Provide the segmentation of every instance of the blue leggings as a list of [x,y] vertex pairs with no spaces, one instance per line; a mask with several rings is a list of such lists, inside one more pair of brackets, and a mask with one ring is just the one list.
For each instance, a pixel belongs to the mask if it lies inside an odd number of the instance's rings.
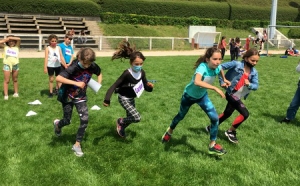
[[195,103],[197,103],[208,116],[209,117],[211,122],[210,135],[210,140],[214,141],[217,139],[218,127],[219,120],[218,115],[214,106],[210,100],[207,94],[207,93],[201,98],[200,99],[196,99],[190,96],[186,93],[184,93],[181,99],[180,109],[178,113],[174,118],[170,126],[171,129],[174,130],[179,122],[184,118],[188,111],[191,106]]

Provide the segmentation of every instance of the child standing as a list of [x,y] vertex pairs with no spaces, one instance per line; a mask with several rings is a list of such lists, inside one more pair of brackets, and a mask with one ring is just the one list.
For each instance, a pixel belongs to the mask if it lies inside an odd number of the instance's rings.
[[250,49],[250,47],[251,35],[249,35],[246,39],[245,45],[245,49],[246,51]]
[[218,46],[218,47],[221,51],[221,55],[223,61],[224,57],[226,50],[227,43],[226,42],[226,36],[222,36],[221,40]]
[[[63,58],[61,50],[59,46],[57,46],[58,38],[56,35],[52,34],[48,37],[49,46],[47,46],[45,50],[44,69],[44,73],[48,73],[49,79],[49,96],[47,97],[52,98],[53,96],[53,89],[54,75],[57,76],[60,72],[61,64],[62,62],[63,66],[66,66],[64,58]],[[56,84],[55,93],[57,93],[60,86],[60,85],[57,81]]]
[[4,100],[8,100],[8,87],[10,80],[11,73],[14,87],[14,92],[13,97],[19,97],[18,90],[18,86],[19,60],[19,53],[20,43],[21,39],[19,37],[15,37],[12,35],[8,35],[7,38],[0,40],[0,44],[1,44],[5,43],[4,47],[3,56],[3,62],[4,66],[3,67],[4,79],[3,83],[4,95]]
[[[250,49],[243,55],[243,59],[241,62],[237,61],[228,62],[221,65],[223,70],[228,70],[225,75],[226,79],[227,79],[231,82],[230,86],[226,88],[226,94],[225,92],[227,103],[226,107],[224,111],[219,117],[219,125],[224,121],[231,116],[234,111],[236,110],[241,114],[236,117],[231,126],[225,133],[229,140],[234,143],[238,143],[238,140],[236,136],[236,130],[249,116],[249,112],[244,104],[241,100],[241,98],[246,98],[251,90],[257,90],[258,86],[258,71],[254,68],[259,60],[259,52],[255,49]],[[207,126],[206,130],[209,131],[211,130],[212,126]],[[221,85],[224,82],[220,79]]]
[[[129,53],[125,50],[121,50],[124,51],[117,54],[121,56],[116,57],[114,53],[115,58],[130,58],[130,68],[125,70],[122,74],[116,81],[108,90],[105,97],[103,104],[105,107],[110,105],[111,94],[112,96],[113,92],[118,92],[118,100],[121,105],[125,110],[127,115],[125,118],[118,118],[116,122],[117,126],[117,132],[121,137],[125,137],[125,128],[129,126],[132,123],[136,123],[140,122],[141,118],[140,114],[135,107],[135,98],[139,95],[145,90],[152,93],[153,88],[153,84],[147,81],[145,72],[142,68],[145,59],[146,59],[142,53],[138,51],[134,51],[131,53]],[[127,46],[126,43],[121,43]]]
[[219,123],[218,115],[215,108],[213,104],[209,98],[207,92],[207,88],[216,91],[222,98],[226,98],[222,91],[218,88],[212,85],[216,76],[220,73],[225,83],[221,86],[227,86],[231,84],[225,79],[224,74],[221,68],[220,64],[222,59],[221,56],[221,51],[218,49],[213,47],[207,49],[204,56],[200,57],[195,64],[195,72],[189,84],[185,87],[183,95],[181,99],[180,109],[178,113],[174,118],[169,127],[162,137],[162,143],[169,141],[174,130],[179,122],[184,118],[188,111],[191,106],[196,103],[202,108],[208,116],[211,122],[210,141],[208,151],[209,154],[213,154],[222,155],[226,153],[226,151],[220,145],[216,143],[218,128],[218,121]]
[[[73,38],[71,34],[66,34],[64,38],[64,42],[60,43],[59,45],[61,49],[62,53],[62,54],[67,65],[67,67],[70,66],[74,58],[74,51],[70,43],[71,43],[71,42]],[[63,68],[64,70],[64,67]]]
[[230,41],[229,46],[230,44],[230,51],[231,61],[235,60],[235,42],[234,38],[231,38]]
[[62,83],[61,87],[59,91],[58,100],[62,103],[63,113],[63,119],[59,120],[60,119],[54,119],[54,131],[57,136],[60,136],[62,131],[61,131],[63,127],[70,124],[72,115],[73,107],[75,106],[77,110],[78,114],[80,118],[80,125],[78,129],[76,137],[76,141],[72,148],[76,156],[82,157],[83,153],[81,147],[81,142],[85,133],[85,131],[88,125],[88,118],[87,97],[86,93],[87,85],[93,74],[96,74],[98,77],[98,83],[102,83],[101,69],[95,62],[95,52],[90,48],[84,48],[79,51],[78,60],[74,60],[72,64],[67,69],[63,71],[56,77],[56,81]]

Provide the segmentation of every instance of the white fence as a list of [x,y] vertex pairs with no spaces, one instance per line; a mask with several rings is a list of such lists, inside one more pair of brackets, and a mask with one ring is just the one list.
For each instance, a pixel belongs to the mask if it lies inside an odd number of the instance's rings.
[[[167,37],[143,37],[121,36],[87,36],[88,42],[84,44],[80,44],[76,43],[76,40],[71,42],[72,47],[77,48],[88,46],[99,50],[116,49],[121,41],[125,39],[126,40],[138,49],[149,50],[162,50],[160,49],[169,50],[186,50],[191,49],[191,45],[189,42],[189,38]],[[13,35],[21,38],[21,48],[26,48],[37,49],[40,51],[48,44],[47,39],[49,35],[41,34],[13,34]],[[65,35],[57,34],[58,38],[59,38],[59,42],[63,41]],[[0,38],[4,38],[11,34],[0,34]],[[78,37],[75,36],[74,39]]]

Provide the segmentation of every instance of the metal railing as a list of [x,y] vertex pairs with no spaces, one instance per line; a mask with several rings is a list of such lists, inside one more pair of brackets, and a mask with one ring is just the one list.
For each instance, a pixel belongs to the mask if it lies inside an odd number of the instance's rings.
[[[93,48],[97,48],[99,50],[117,49],[120,42],[126,39],[134,47],[140,50],[190,50],[192,46],[189,42],[189,38],[169,37],[144,37],[122,36],[91,36],[86,36],[90,41],[85,44],[81,44],[75,43],[73,39],[71,42],[72,47],[81,47],[88,46]],[[21,38],[21,48],[27,48],[38,49],[40,52],[46,44],[47,46],[47,39],[50,34],[1,34],[0,32],[0,37],[5,38],[9,35],[13,35]],[[65,34],[57,34],[59,41],[63,40]]]

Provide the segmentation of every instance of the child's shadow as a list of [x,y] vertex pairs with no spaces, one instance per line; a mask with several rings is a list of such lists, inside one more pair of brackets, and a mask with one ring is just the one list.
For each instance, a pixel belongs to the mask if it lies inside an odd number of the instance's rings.
[[[209,138],[210,133],[206,131],[206,128],[204,127],[202,128],[189,128],[189,130],[197,134],[198,135],[204,134],[208,136],[208,140]],[[218,129],[218,133],[217,138],[220,139],[227,141],[228,141],[228,137],[225,135],[225,131]]]
[[[164,150],[167,151],[171,151],[183,153],[188,153],[186,152],[181,152],[183,151],[175,148],[175,147],[180,145],[184,145],[188,147],[189,149],[190,150],[196,153],[206,154],[205,153],[205,152],[198,150],[192,145],[187,142],[187,137],[188,136],[184,135],[179,139],[173,138],[168,142],[164,143]],[[189,154],[191,154],[190,151]]]
[[[52,137],[52,141],[48,143],[50,144],[49,145],[53,147],[57,146],[61,146],[63,144],[67,145],[69,144],[73,144],[75,142],[75,138],[73,138],[77,135],[75,134],[71,133],[73,134],[63,134],[60,136],[59,137],[55,136]],[[85,138],[89,137],[88,136],[88,134],[85,134]]]
[[[131,143],[132,141],[136,136],[136,132],[132,131],[128,129],[126,131],[126,137],[121,137],[117,132],[115,127],[100,127],[94,130],[94,132],[98,134],[100,133],[100,136],[93,139],[93,145],[98,145],[100,141],[104,139],[104,138],[108,136],[108,137],[112,137],[116,139],[118,141],[126,143]],[[100,132],[98,131],[102,131],[103,132]]]
[[[272,119],[279,124],[283,124],[285,123],[280,123],[280,121],[284,119],[284,116],[274,115],[268,112],[269,113],[262,113],[263,116],[267,117]],[[299,123],[299,120],[296,119],[292,121],[288,124],[291,125],[297,125],[298,127],[297,123]]]
[[49,89],[43,89],[45,90],[41,90],[40,93],[40,94],[42,97],[46,95],[47,97],[49,94]]

